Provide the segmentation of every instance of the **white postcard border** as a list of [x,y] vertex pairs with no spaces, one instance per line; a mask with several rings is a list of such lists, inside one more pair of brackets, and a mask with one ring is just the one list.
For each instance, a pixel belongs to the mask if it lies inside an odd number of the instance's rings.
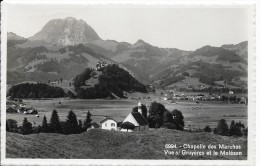
[[[248,96],[253,100],[249,100],[248,109],[248,126],[249,130],[248,135],[248,160],[243,160],[239,161],[235,160],[121,160],[101,159],[97,160],[93,159],[6,159],[5,156],[6,131],[5,130],[6,124],[5,122],[6,112],[2,111],[1,114],[1,162],[4,165],[52,165],[122,165],[171,165],[175,164],[182,165],[230,165],[254,165],[255,161],[255,131],[256,133],[255,127],[256,123],[255,119],[256,115],[255,108],[256,101],[255,94],[256,89],[255,84],[256,77],[255,76],[256,56],[255,52],[256,46],[255,41],[256,35],[254,30],[257,25],[254,21],[259,20],[259,6],[255,6],[258,12],[257,16],[253,9],[250,17],[252,24],[251,26],[248,55],[250,55],[248,58]],[[2,19],[1,36],[1,97],[1,110],[7,110],[6,109],[6,63],[7,65],[6,59],[7,55],[6,51],[7,33],[6,24],[7,22],[5,14],[7,4],[73,4],[96,5],[149,5],[147,6],[159,5],[163,6],[168,5],[188,6],[195,5],[202,5],[206,7],[212,5],[226,7],[229,5],[247,5],[251,6],[256,4],[256,1],[186,1],[150,1],[139,1],[135,0],[131,1],[128,0],[124,1],[113,0],[105,1],[78,1],[80,0],[72,1],[65,0],[57,1],[46,0],[48,1],[23,0],[23,1],[14,0],[6,1],[2,4],[1,15]]]

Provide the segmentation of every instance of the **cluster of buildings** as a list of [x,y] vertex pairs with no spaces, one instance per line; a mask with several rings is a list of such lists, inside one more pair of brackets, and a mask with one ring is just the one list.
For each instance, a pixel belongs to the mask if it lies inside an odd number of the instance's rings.
[[[95,70],[98,71],[102,70],[102,69],[108,65],[107,62],[103,61],[99,61],[96,65],[96,66]],[[112,65],[112,62],[111,63]]]
[[230,90],[227,94],[216,93],[200,94],[176,94],[172,91],[171,90],[167,90],[163,95],[161,98],[161,100],[168,101],[186,100],[189,100],[198,101],[196,100],[209,101],[215,100],[219,101],[223,100],[223,96],[224,98],[225,96],[226,100],[230,100],[230,98],[236,98],[231,100],[238,100],[237,102],[241,104],[246,104],[247,102],[247,98],[243,96],[239,97],[240,98],[235,97],[235,96],[234,92]]
[[[118,122],[112,118],[105,116],[105,118],[100,122],[101,126],[99,126],[96,122],[92,123],[90,129],[96,128],[100,128],[106,130],[112,130],[126,132],[141,131],[145,131],[149,130],[149,124],[147,120],[143,115],[142,112],[141,104],[139,101],[138,106],[138,112],[133,112],[129,113],[126,117],[122,122]],[[133,124],[134,125],[134,129],[125,129],[120,127],[121,123],[122,124],[126,122],[129,122]]]

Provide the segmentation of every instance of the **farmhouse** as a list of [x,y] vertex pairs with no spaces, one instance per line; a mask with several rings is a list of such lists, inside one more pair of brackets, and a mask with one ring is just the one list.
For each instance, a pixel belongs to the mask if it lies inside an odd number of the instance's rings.
[[105,117],[105,119],[100,122],[101,124],[101,128],[107,130],[117,130],[117,123],[114,119]]
[[[142,114],[141,104],[139,101],[138,106],[138,112],[132,112],[127,116],[123,122],[123,123],[125,122],[129,122],[133,124],[134,124],[135,128],[134,127],[133,131],[145,131],[149,130],[149,124],[148,122]],[[121,129],[121,131],[127,131],[127,129]]]

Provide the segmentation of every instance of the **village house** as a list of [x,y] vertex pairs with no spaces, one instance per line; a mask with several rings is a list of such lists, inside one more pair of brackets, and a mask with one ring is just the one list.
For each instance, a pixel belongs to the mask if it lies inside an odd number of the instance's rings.
[[[130,122],[130,123],[134,124],[135,128],[132,131],[145,131],[149,130],[149,124],[148,122],[142,114],[142,108],[141,110],[142,105],[139,101],[138,106],[138,112],[133,112],[129,113],[129,114],[122,123],[126,122]],[[121,129],[121,131],[126,132],[126,131],[130,131],[131,132],[131,130],[123,129]]]
[[101,128],[107,130],[117,130],[117,123],[114,119],[106,117],[105,118],[105,119],[100,122],[101,124]]

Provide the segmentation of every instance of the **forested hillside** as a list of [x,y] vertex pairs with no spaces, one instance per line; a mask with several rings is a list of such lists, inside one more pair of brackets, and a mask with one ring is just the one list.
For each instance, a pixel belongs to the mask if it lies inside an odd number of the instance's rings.
[[135,78],[126,71],[115,64],[111,65],[108,65],[102,69],[102,73],[99,77],[98,79],[98,83],[91,87],[84,88],[81,86],[85,86],[85,81],[89,79],[94,76],[91,76],[94,71],[90,69],[87,69],[82,73],[76,76],[74,80],[75,90],[76,88],[77,96],[80,98],[102,98],[113,97],[112,93],[118,96],[119,97],[124,97],[123,91],[130,91],[147,92],[146,87],[135,79]]
[[66,95],[63,89],[59,87],[54,87],[46,84],[40,83],[22,83],[11,87],[8,92],[6,96],[10,96],[14,98],[54,98],[63,97]]

